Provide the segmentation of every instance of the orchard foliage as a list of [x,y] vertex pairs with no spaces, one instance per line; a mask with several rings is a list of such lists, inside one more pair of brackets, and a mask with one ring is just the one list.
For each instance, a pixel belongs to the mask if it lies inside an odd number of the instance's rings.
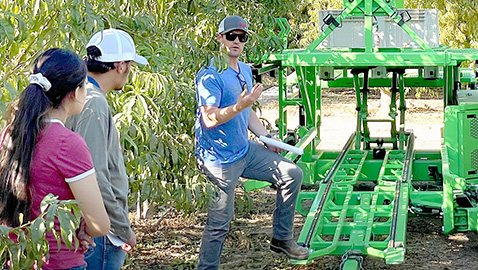
[[[42,201],[40,207],[43,214],[31,221],[23,223],[21,226],[13,228],[0,225],[0,262],[3,266],[7,261],[11,270],[27,269],[31,269],[34,264],[40,269],[43,263],[42,258],[48,253],[49,247],[49,243],[45,239],[46,233],[51,231],[57,240],[58,247],[60,247],[60,239],[64,242],[68,248],[77,250],[80,244],[76,234],[76,230],[80,223],[81,213],[76,201],[72,200],[67,200],[59,201],[57,196],[53,196],[52,194],[48,194]],[[54,229],[54,223],[55,217],[58,221],[61,228],[60,234]]]
[[[205,1],[161,0],[154,1],[142,0],[49,0],[23,1],[1,0],[0,5],[0,58],[2,62],[0,69],[0,109],[5,112],[6,106],[25,88],[29,68],[34,58],[48,48],[59,47],[75,51],[81,55],[85,54],[84,46],[92,35],[99,30],[112,27],[123,29],[131,34],[137,45],[138,52],[148,58],[149,66],[133,68],[128,85],[121,91],[110,93],[109,99],[113,107],[115,120],[120,134],[127,169],[130,179],[130,202],[147,199],[164,207],[175,207],[188,213],[204,206],[209,195],[213,192],[195,165],[194,154],[194,124],[196,108],[194,82],[195,75],[202,66],[209,64],[211,60],[221,61],[216,40],[217,25],[226,15],[239,14],[249,21],[253,32],[245,53],[244,61],[253,62],[268,52],[283,49],[283,43],[269,30],[274,28],[274,17],[293,17],[294,1],[267,0],[243,1],[209,0]],[[3,119],[1,126],[6,125]]]
[[439,10],[440,43],[451,48],[478,48],[478,2],[475,0],[439,0],[417,1],[405,1],[405,8],[433,8]]
[[[274,34],[278,30],[275,25],[274,17],[287,17],[292,29],[289,38],[289,47],[303,48],[320,35],[318,11],[322,9],[338,9],[342,7],[343,0],[251,0],[241,1],[219,0],[47,0],[0,0],[0,111],[4,113],[8,106],[26,86],[29,68],[36,56],[49,48],[58,47],[70,49],[84,56],[86,43],[95,32],[111,27],[123,29],[131,34],[136,42],[139,53],[149,58],[149,65],[145,67],[134,67],[129,82],[123,90],[109,94],[124,153],[125,161],[130,179],[130,202],[148,200],[164,207],[174,207],[188,214],[205,206],[209,197],[214,191],[196,167],[194,159],[194,123],[196,110],[194,80],[197,71],[212,60],[219,65],[222,59],[216,40],[217,25],[227,15],[239,14],[250,22],[252,34],[242,60],[251,63],[258,63],[263,55],[285,48],[283,43]],[[51,205],[42,217],[19,228],[0,227],[2,233],[0,259],[2,263],[10,257],[15,269],[26,268],[46,252],[47,244],[44,239],[44,234],[51,226],[52,215],[62,215],[62,237],[73,249],[78,245],[73,231],[78,225],[78,211],[73,201],[59,202],[54,198],[47,197]],[[451,47],[477,47],[477,3],[473,0],[406,0],[406,8],[438,8],[440,12],[441,42]],[[17,234],[20,246],[16,246],[6,237],[11,232]],[[0,122],[0,128],[7,123],[5,116]]]
[[[175,207],[188,213],[204,206],[212,191],[194,164],[194,123],[196,110],[194,80],[197,71],[213,59],[219,64],[221,59],[216,38],[217,25],[225,15],[239,14],[251,23],[252,34],[242,61],[257,62],[264,54],[283,49],[284,45],[275,35],[274,17],[286,17],[293,28],[288,40],[290,47],[305,47],[319,35],[318,10],[323,9],[338,9],[342,7],[343,0],[255,0],[241,1],[219,0],[158,0],[154,1],[142,0],[20,0],[0,0],[0,9],[0,106],[1,112],[25,88],[28,70],[35,56],[49,48],[56,47],[66,48],[84,55],[84,46],[93,33],[102,29],[113,27],[123,29],[130,33],[136,42],[139,53],[147,57],[150,64],[145,67],[134,67],[129,84],[121,91],[110,93],[109,98],[115,113],[115,119],[121,138],[125,160],[130,179],[131,202],[148,199],[164,207]],[[436,8],[440,9],[441,42],[451,47],[476,47],[476,21],[477,3],[471,0],[406,1],[406,8]],[[1,127],[7,121],[2,120]]]

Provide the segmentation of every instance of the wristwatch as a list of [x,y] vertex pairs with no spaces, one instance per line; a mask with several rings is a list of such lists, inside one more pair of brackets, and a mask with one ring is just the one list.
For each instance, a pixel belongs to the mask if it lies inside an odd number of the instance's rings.
[[[268,133],[269,134],[263,135],[261,135],[268,138],[272,138],[272,135]],[[262,140],[262,144],[266,147],[268,147],[267,143],[263,141]]]

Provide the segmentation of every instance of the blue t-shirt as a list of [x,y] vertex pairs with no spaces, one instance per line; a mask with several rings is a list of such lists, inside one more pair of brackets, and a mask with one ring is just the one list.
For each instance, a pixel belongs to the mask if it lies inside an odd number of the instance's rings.
[[[218,72],[215,67],[211,65],[210,67],[201,69],[198,74],[196,80],[196,93],[197,107],[195,129],[196,127],[196,156],[199,156],[204,162],[218,166],[222,166],[230,164],[245,156],[248,150],[249,145],[248,138],[248,128],[250,113],[250,107],[243,110],[237,115],[227,122],[212,128],[207,128],[204,124],[199,108],[202,106],[211,106],[222,108],[236,104],[243,85],[238,77],[239,73],[230,67],[228,69]],[[239,62],[240,72],[245,80],[249,93],[252,88],[252,73],[250,67],[244,63]]]

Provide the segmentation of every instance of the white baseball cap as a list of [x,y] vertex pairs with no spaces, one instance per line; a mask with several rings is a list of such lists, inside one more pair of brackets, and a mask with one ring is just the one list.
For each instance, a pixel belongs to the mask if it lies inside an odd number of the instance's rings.
[[97,57],[96,60],[102,62],[110,62],[133,61],[141,65],[147,65],[148,63],[146,58],[137,54],[136,53],[135,44],[132,38],[129,34],[122,30],[116,29],[106,29],[101,31],[94,34],[86,46],[86,48],[93,46],[97,47],[101,52],[101,56]]

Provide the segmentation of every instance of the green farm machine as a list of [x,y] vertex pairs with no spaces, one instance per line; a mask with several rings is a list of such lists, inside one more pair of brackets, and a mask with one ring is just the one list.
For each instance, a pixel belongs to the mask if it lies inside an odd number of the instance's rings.
[[[478,59],[478,49],[453,49],[440,45],[438,39],[438,12],[434,10],[403,10],[403,0],[344,0],[342,10],[321,11],[322,31],[319,37],[305,49],[286,49],[268,56],[267,63],[256,69],[256,75],[276,69],[279,81],[279,137],[285,140],[294,129],[295,146],[305,150],[302,156],[288,151],[285,156],[299,165],[304,171],[303,187],[296,210],[307,217],[298,241],[310,250],[310,257],[305,261],[292,260],[292,264],[306,264],[318,257],[326,255],[342,255],[341,269],[359,269],[362,256],[367,255],[383,258],[387,264],[401,264],[405,259],[407,221],[410,209],[417,214],[442,215],[444,234],[478,230],[478,90],[474,90],[476,82],[475,71],[461,67],[462,63],[472,63]],[[415,135],[405,127],[405,88],[412,87],[443,89],[444,119],[441,150],[414,150]],[[325,84],[329,87],[354,89],[356,96],[356,129],[341,150],[329,151],[319,149],[321,118],[321,89]],[[369,90],[374,87],[390,88],[391,100],[388,115],[382,119],[371,119],[368,110]],[[289,106],[299,106],[299,128],[288,127],[286,111]],[[375,136],[369,127],[372,123],[385,126],[391,130],[385,136]],[[282,38],[286,40],[290,29],[286,19],[278,19]],[[244,185],[248,191],[262,187],[262,182],[248,181]],[[294,70],[297,78],[293,83],[287,73]],[[298,93],[291,93],[291,83],[298,86]]]

